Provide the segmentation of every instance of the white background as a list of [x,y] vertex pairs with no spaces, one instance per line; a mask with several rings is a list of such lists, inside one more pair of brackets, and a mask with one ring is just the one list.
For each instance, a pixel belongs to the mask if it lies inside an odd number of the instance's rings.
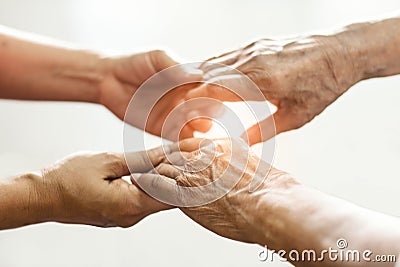
[[[201,60],[260,38],[306,33],[339,27],[353,21],[364,20],[400,9],[399,0],[359,1],[281,1],[261,1],[204,0],[200,1],[66,0],[0,0],[0,24],[52,37],[112,54],[123,54],[158,48],[170,49],[184,61]],[[400,76],[366,81],[354,87],[311,123],[301,129],[278,136],[275,166],[289,172],[306,184],[366,207],[396,216],[400,216],[399,196],[400,124]],[[106,229],[50,223],[0,232],[0,266],[175,266],[287,266],[276,263],[259,263],[257,257],[260,247],[234,242],[218,237],[192,222],[176,209],[151,216],[129,229]],[[103,150],[122,151],[122,123],[103,107],[91,104],[0,101],[0,178],[20,172],[39,169],[70,153],[80,150]],[[142,138],[142,133],[137,131],[138,138]]]

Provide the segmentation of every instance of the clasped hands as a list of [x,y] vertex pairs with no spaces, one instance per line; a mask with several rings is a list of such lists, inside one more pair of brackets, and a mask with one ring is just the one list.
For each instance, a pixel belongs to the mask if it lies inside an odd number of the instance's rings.
[[[374,248],[374,252],[398,254],[400,235],[397,219],[370,211],[302,185],[285,172],[279,171],[253,154],[248,146],[268,140],[277,134],[298,128],[310,121],[353,85],[362,80],[400,73],[398,54],[398,17],[373,23],[354,24],[335,34],[304,37],[280,40],[263,39],[241,48],[210,59],[195,68],[184,68],[161,51],[153,51],[120,58],[104,58],[90,53],[37,45],[0,34],[3,43],[0,85],[0,97],[13,99],[82,101],[102,104],[117,116],[136,127],[158,136],[180,142],[146,151],[122,153],[83,153],[70,156],[39,173],[22,174],[1,181],[1,229],[8,229],[30,224],[50,221],[86,224],[104,227],[116,226],[130,227],[148,215],[162,210],[178,207],[189,217],[217,234],[236,240],[264,245],[268,243],[268,248],[300,251],[312,248],[319,252],[335,245],[345,237],[351,246],[363,250]],[[240,140],[232,139],[205,140],[192,138],[195,131],[206,132],[212,127],[211,120],[195,114],[203,114],[214,119],[219,116],[221,102],[266,101],[276,106],[277,110],[272,116],[266,111],[267,117],[244,131]],[[162,75],[165,83],[177,85],[166,93],[156,84],[142,91],[129,116],[125,116],[131,100],[147,81],[167,69],[173,70]],[[198,104],[187,110],[181,110],[166,131],[164,126],[171,113],[184,102],[204,98],[218,100],[206,105]],[[298,262],[300,266],[311,266],[319,262]],[[131,175],[131,183],[121,178]],[[261,98],[253,93],[254,84]],[[325,262],[327,266],[332,266],[332,262]]]
[[[352,57],[343,45],[343,41],[334,36],[312,36],[304,38],[278,40],[262,39],[244,47],[207,60],[197,69],[176,68],[167,74],[166,80],[183,84],[165,95],[155,104],[151,113],[147,114],[138,107],[134,107],[136,122],[127,122],[150,133],[161,136],[163,124],[170,113],[176,106],[187,100],[202,98],[215,99],[222,102],[233,102],[246,100],[264,101],[266,100],[277,107],[276,112],[248,129],[241,137],[251,145],[265,141],[280,133],[298,128],[310,121],[353,85],[365,77],[362,67],[352,62]],[[102,59],[99,65],[104,77],[99,85],[99,96],[96,101],[104,105],[120,118],[123,119],[130,100],[141,84],[158,72],[162,70],[178,64],[161,51],[152,51],[126,58],[114,59]],[[186,117],[177,123],[184,125],[179,133],[179,139],[192,138],[195,131],[206,132],[213,126],[209,120],[195,119],[186,124]],[[249,81],[256,85],[264,99],[252,99]],[[206,106],[209,117],[215,118],[220,109]],[[163,94],[155,89],[147,94]],[[205,83],[186,83],[194,80],[199,80]],[[177,142],[175,136],[170,138],[167,133],[167,138]],[[231,75],[239,72],[244,75]],[[148,99],[141,99],[144,103]]]
[[[195,221],[220,235],[240,241],[263,244],[263,230],[255,223],[248,220],[256,214],[257,204],[263,196],[263,192],[277,190],[299,184],[285,173],[277,170],[258,158],[243,141],[226,138],[214,140],[191,138],[174,144],[145,151],[122,154],[112,153],[83,153],[70,156],[50,167],[42,170],[41,174],[31,174],[33,195],[40,199],[42,209],[41,215],[43,221],[55,221],[65,223],[77,223],[105,227],[117,226],[130,227],[148,215],[160,211],[173,208],[168,199],[174,199],[175,203],[182,203],[180,209]],[[197,188],[221,179],[225,181],[215,184],[209,194],[212,198],[216,193],[216,199],[205,199],[203,194],[182,194],[181,188]],[[251,194],[248,187],[253,179],[258,179],[261,183],[257,189],[258,194]],[[184,205],[191,202],[191,197],[196,197],[197,205]],[[130,175],[134,173],[131,177],[132,184],[121,178]],[[268,178],[263,176],[269,171]]]
[[[241,76],[230,75],[232,69],[237,69],[258,86],[266,99],[277,107],[277,112],[263,121],[247,130],[248,137],[243,139],[250,145],[267,140],[279,133],[300,127],[318,114],[360,78],[355,69],[350,67],[349,58],[340,53],[341,47],[335,39],[311,38],[284,41],[263,39],[240,49],[210,59],[200,66],[200,70],[179,70],[168,78],[183,83],[194,78],[212,82],[203,84],[184,85],[181,89],[166,95],[158,102],[143,129],[157,135],[161,135],[162,125],[169,112],[182,101],[200,97],[206,97],[224,101],[243,101],[237,95],[246,95],[246,80]],[[69,223],[82,223],[101,226],[131,226],[149,214],[161,210],[171,208],[171,206],[156,200],[146,194],[136,183],[131,184],[119,178],[130,174],[129,165],[138,173],[146,173],[154,167],[164,176],[186,186],[193,186],[206,183],[213,178],[206,175],[194,176],[190,179],[169,166],[158,149],[154,151],[131,153],[127,164],[122,154],[107,153],[78,155],[70,157],[52,167],[36,178],[45,190],[35,189],[42,196],[47,194],[50,198],[44,206],[52,204],[50,209],[46,209],[46,219]],[[107,58],[101,60],[100,67],[104,76],[99,85],[100,90],[98,102],[104,105],[122,119],[132,95],[144,81],[156,73],[177,63],[160,50],[139,54],[126,58],[111,59]],[[215,203],[211,203],[208,208],[192,207],[181,209],[201,224],[224,218],[224,222],[216,223],[222,227],[221,234],[245,241],[259,231],[231,232],[247,226],[224,227],[232,223],[245,223],[246,219],[237,217],[234,221],[225,216],[240,216],[244,214],[218,204],[229,200],[238,203],[247,203],[246,207],[257,203],[257,199],[245,200],[249,184],[253,175],[246,173],[230,175],[238,180],[237,187]],[[208,131],[211,125],[209,120],[192,120],[181,129],[179,139],[192,138],[194,131]],[[269,176],[279,182],[269,184],[285,187],[296,182],[286,174],[271,167]],[[194,153],[199,149],[198,139],[189,139],[180,142],[182,150]],[[231,161],[222,156],[217,162],[222,161],[227,167]],[[258,164],[261,160],[253,155],[248,159]],[[46,193],[49,188],[57,188],[55,195]],[[250,152],[242,146],[245,152],[238,152],[246,155]],[[210,211],[216,206],[217,214]],[[167,192],[172,188],[159,188]],[[141,114],[139,109],[136,117],[140,118]],[[213,228],[213,222],[206,226]],[[145,157],[150,154],[150,162]],[[267,185],[263,182],[259,189]],[[241,91],[232,92],[231,88]],[[153,189],[161,185],[153,185]],[[144,180],[145,174],[139,179]]]

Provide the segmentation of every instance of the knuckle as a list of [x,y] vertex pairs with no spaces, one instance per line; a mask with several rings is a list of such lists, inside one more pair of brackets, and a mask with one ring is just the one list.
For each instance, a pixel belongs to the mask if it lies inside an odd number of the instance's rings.
[[116,153],[110,152],[102,152],[100,155],[101,158],[105,168],[112,174],[116,176],[118,176],[122,174],[120,173],[124,170],[126,166],[125,161],[121,155]]
[[261,60],[260,57],[262,56],[258,56],[253,60],[255,60],[254,64],[252,64],[246,72],[246,74],[262,91],[271,90],[273,87],[275,91],[278,87],[278,79],[275,74],[266,67],[257,62]]
[[166,170],[168,167],[166,167],[170,164],[164,163],[160,163],[155,169],[157,173],[162,174],[164,174]]
[[163,55],[167,53],[163,50],[159,49],[156,49],[149,52],[154,55]]
[[149,56],[152,62],[158,62],[160,59],[161,58],[165,57],[167,55],[165,51],[163,50],[155,49],[157,50],[153,50],[149,52]]

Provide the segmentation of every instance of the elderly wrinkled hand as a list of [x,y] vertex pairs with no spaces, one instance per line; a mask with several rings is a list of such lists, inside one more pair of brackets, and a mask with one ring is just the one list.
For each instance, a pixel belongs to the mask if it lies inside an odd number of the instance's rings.
[[[300,127],[311,120],[360,79],[358,70],[354,68],[345,48],[334,37],[326,38],[316,36],[286,40],[261,39],[247,46],[208,60],[201,68],[204,72],[204,78],[213,84],[206,84],[190,92],[186,98],[208,97],[226,101],[235,101],[252,100],[249,89],[254,81],[266,99],[278,108],[276,113],[257,124],[247,130],[248,137],[242,136],[250,145],[267,140],[275,135],[275,125],[276,127],[276,134]],[[236,70],[245,75],[236,75]]]
[[[255,155],[243,141],[228,139],[210,140],[190,139],[168,147],[166,156],[152,173],[139,176],[135,181],[148,193],[159,200],[179,207],[188,216],[206,228],[222,236],[239,241],[267,245],[269,249],[280,251],[280,256],[286,258],[297,266],[342,266],[342,262],[331,262],[325,254],[327,248],[337,248],[339,241],[345,239],[352,248],[360,251],[371,250],[378,254],[398,253],[400,236],[399,222],[397,218],[377,213],[323,193],[302,184],[283,171],[279,171]],[[300,252],[312,249],[321,261],[308,261],[288,254],[292,249]],[[369,262],[364,266],[377,266],[375,262]],[[386,240],[383,247],[381,240]]]
[[[259,159],[244,142],[230,139],[208,140],[191,139],[182,141],[179,147],[181,151],[170,151],[164,161],[156,167],[155,172],[161,175],[149,174],[140,176],[136,181],[146,192],[162,201],[181,207],[182,211],[198,223],[222,236],[239,241],[263,244],[264,236],[264,231],[254,218],[254,211],[266,192],[271,192],[276,188],[285,188],[285,184],[294,184],[298,183],[285,173],[273,168],[267,163]],[[258,189],[256,193],[252,192],[252,183],[256,184],[254,189]],[[170,178],[175,179],[172,184]]]

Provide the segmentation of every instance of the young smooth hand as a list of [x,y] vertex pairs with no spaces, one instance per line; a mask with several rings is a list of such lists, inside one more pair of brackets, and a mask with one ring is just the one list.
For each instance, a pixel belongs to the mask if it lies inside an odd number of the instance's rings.
[[[78,101],[102,104],[122,120],[126,117],[126,122],[151,133],[160,136],[162,131],[162,126],[171,110],[184,101],[184,92],[195,85],[187,83],[202,80],[202,71],[197,68],[186,65],[180,65],[162,51],[156,50],[117,58],[111,57],[103,57],[97,54],[85,51],[43,44],[26,40],[23,33],[15,33],[0,26],[0,98],[28,100],[67,101]],[[181,131],[181,138],[192,137],[194,131],[207,131],[212,124],[208,122],[198,123],[193,126],[185,125],[186,117],[180,117],[173,120]],[[129,116],[125,117],[126,110],[132,98],[140,86],[151,77],[165,69],[170,70],[156,76],[159,83],[141,90],[140,99],[133,106]],[[166,133],[163,137],[171,139],[179,139]],[[168,88],[169,84],[174,88]],[[163,94],[170,90],[168,94]]]
[[[128,110],[131,114],[124,114],[127,111],[128,105],[137,89],[147,80],[154,75],[161,71],[179,64],[162,51],[157,50],[138,54],[129,57],[104,59],[100,61],[100,69],[103,74],[103,78],[99,85],[99,102],[108,108],[118,117],[122,120],[125,118],[126,122],[155,135],[161,136],[163,125],[167,117],[174,108],[185,100],[184,97],[187,91],[197,85],[189,82],[198,81],[202,80],[202,71],[198,69],[187,67],[187,65],[182,65],[182,67],[175,67],[159,76],[151,82],[155,84],[142,89],[136,100]],[[175,122],[180,131],[180,136],[165,131],[163,137],[176,141],[180,139],[193,137],[193,131],[206,131],[210,129],[211,125],[210,121],[204,121],[195,125],[185,125],[186,120],[186,116],[175,116]],[[172,84],[180,85],[185,83],[189,84],[175,87],[167,93],[163,85]],[[151,113],[149,111],[152,106]]]

